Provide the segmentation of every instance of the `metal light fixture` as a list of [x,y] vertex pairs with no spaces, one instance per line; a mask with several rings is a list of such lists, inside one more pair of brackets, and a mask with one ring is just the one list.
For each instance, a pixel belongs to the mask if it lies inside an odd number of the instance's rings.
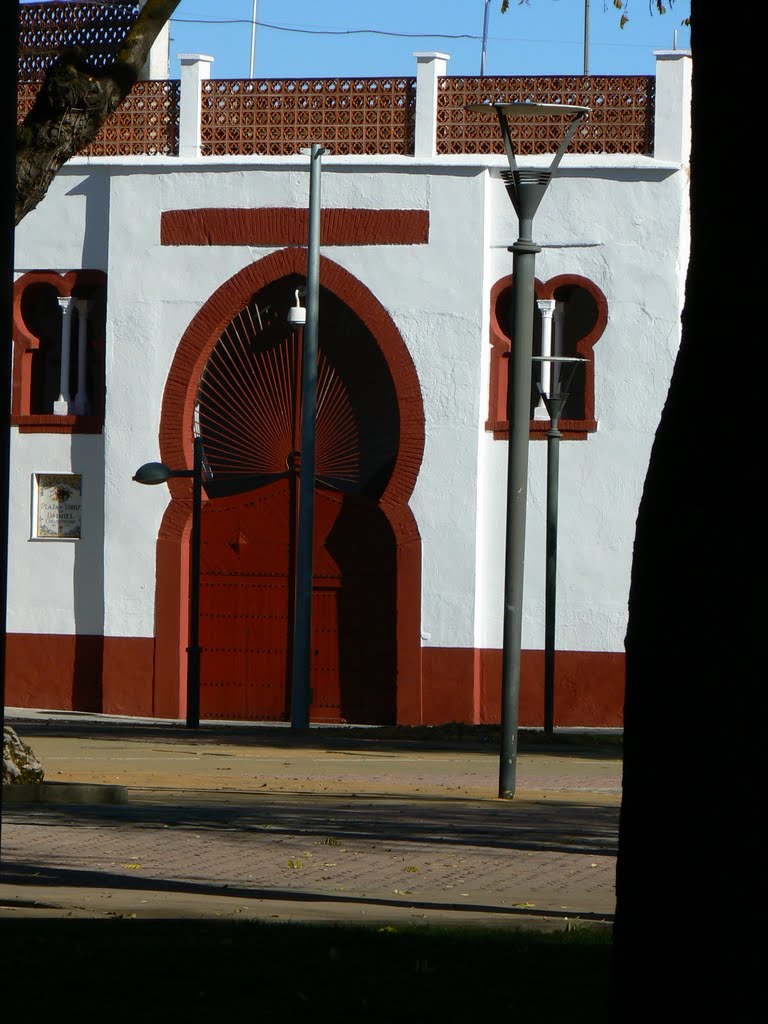
[[[501,744],[499,782],[499,798],[513,798],[515,793],[518,733],[527,485],[535,284],[535,255],[542,250],[532,239],[533,218],[563,156],[581,121],[591,108],[561,104],[518,103],[484,103],[467,105],[467,110],[496,116],[501,130],[509,168],[501,174],[519,221],[519,238],[511,247],[513,255],[512,318],[512,348],[509,361],[508,408],[509,427],[502,667],[501,715]],[[518,117],[557,116],[571,119],[549,168],[522,169],[518,166],[509,127],[510,116]]]
[[138,469],[132,479],[136,482],[146,485],[155,485],[167,482],[175,474],[170,468],[163,463],[155,462],[151,462],[143,465]]
[[200,699],[200,666],[201,648],[199,642],[200,563],[201,531],[202,488],[204,467],[203,462],[203,442],[201,436],[195,436],[193,444],[193,469],[173,470],[163,463],[157,462],[146,463],[138,469],[132,479],[136,482],[146,485],[156,485],[164,483],[173,478],[191,478],[193,483],[192,522],[190,541],[189,624],[189,639],[187,648],[186,727],[195,729],[199,727]]

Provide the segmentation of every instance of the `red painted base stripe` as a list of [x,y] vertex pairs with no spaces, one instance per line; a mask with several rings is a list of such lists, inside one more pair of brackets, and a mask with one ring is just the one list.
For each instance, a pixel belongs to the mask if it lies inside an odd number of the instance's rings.
[[[97,712],[141,716],[184,717],[179,705],[158,707],[153,697],[157,681],[153,678],[154,639],[87,636],[7,634],[6,704],[10,706]],[[474,724],[496,724],[500,719],[501,695],[501,651],[452,648],[423,648],[422,655],[421,701],[398,702],[400,724],[436,725],[451,722]],[[623,726],[624,654],[607,652],[558,652],[556,662],[555,725],[562,727],[619,727]],[[522,658],[519,721],[522,728],[543,726],[543,651],[525,651]],[[165,689],[179,692],[178,681]]]

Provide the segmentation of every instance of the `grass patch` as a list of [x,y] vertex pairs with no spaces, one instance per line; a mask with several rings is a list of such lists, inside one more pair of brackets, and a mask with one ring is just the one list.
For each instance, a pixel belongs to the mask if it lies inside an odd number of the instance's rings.
[[27,1018],[40,1011],[78,1020],[221,1021],[234,1011],[256,1021],[410,1022],[472,1022],[500,1012],[503,1020],[600,1024],[608,1019],[611,948],[611,933],[588,929],[553,933],[457,928],[283,924],[246,921],[50,920],[0,920],[5,978],[3,1008],[23,1010]]

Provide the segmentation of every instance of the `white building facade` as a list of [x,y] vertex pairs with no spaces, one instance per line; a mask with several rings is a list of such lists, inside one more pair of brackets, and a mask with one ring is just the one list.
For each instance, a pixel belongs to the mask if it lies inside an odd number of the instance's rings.
[[[152,461],[189,471],[195,433],[203,437],[207,477],[203,495],[200,593],[201,717],[276,721],[289,717],[300,428],[301,331],[288,326],[288,312],[305,287],[309,157],[207,153],[203,112],[212,59],[191,54],[183,59],[177,154],[80,156],[61,169],[44,201],[17,228],[10,517],[7,704],[174,718],[184,717],[189,626],[191,483],[183,477],[150,489],[132,480],[139,465]],[[446,79],[446,55],[418,54],[412,154],[344,154],[319,134],[323,155],[311,715],[314,721],[421,724],[498,722],[500,705],[507,454],[505,399],[512,256],[518,223],[499,173],[508,165],[501,153],[439,153],[438,93]],[[622,723],[625,630],[635,519],[652,444],[677,352],[688,255],[689,53],[657,54],[653,153],[568,153],[536,216],[537,347],[586,358],[563,416],[560,456],[555,725],[616,726]],[[546,422],[532,397],[520,722],[542,725],[545,572]],[[523,165],[547,166],[548,155],[520,156]]]

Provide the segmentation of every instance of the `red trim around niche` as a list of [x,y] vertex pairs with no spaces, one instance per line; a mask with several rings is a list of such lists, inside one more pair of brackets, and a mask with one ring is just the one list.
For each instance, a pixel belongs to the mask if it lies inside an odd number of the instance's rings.
[[[594,328],[586,335],[579,339],[576,347],[577,355],[589,359],[586,369],[584,402],[586,415],[583,420],[563,418],[558,422],[563,439],[582,440],[598,429],[594,413],[594,369],[593,348],[606,329],[608,314],[607,300],[601,290],[587,278],[573,274],[562,274],[545,281],[535,280],[535,299],[554,298],[557,289],[569,285],[585,289],[595,300],[598,313]],[[496,313],[497,302],[501,293],[512,286],[512,276],[508,275],[495,283],[491,289],[490,322],[491,362],[489,384],[489,416],[485,429],[492,431],[495,439],[507,439],[509,435],[507,412],[507,360],[510,350],[510,338],[508,330],[499,323]],[[549,425],[548,420],[530,420],[530,436],[532,440],[545,438]]]
[[107,277],[102,270],[74,270],[64,274],[47,270],[26,272],[14,282],[12,330],[14,348],[12,390],[11,424],[17,426],[20,433],[101,433],[103,421],[103,336],[98,338],[97,344],[101,359],[101,393],[95,396],[96,412],[86,416],[43,414],[31,413],[32,361],[40,346],[40,339],[29,331],[22,315],[22,297],[27,288],[33,285],[43,283],[51,285],[61,297],[94,291],[105,286]]

